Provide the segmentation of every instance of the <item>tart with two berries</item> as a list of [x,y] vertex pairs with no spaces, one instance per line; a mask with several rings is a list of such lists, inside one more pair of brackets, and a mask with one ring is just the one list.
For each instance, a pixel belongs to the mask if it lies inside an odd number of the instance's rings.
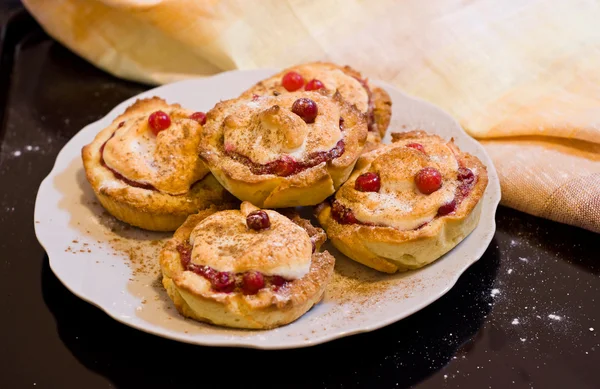
[[229,210],[217,212],[209,210],[190,216],[161,251],[160,262],[163,278],[163,284],[181,315],[201,321],[229,327],[255,329],[266,329],[288,324],[301,316],[322,299],[327,285],[332,278],[335,259],[327,252],[318,251],[327,238],[322,229],[314,227],[289,209],[286,216],[271,210],[262,210],[247,202],[243,202],[240,210]]
[[260,207],[277,208],[316,205],[335,192],[349,176],[363,148],[367,134],[367,123],[365,115],[341,98],[339,92],[329,97],[326,91],[302,91],[275,96],[269,95],[238,98],[220,102],[208,113],[200,144],[200,155],[223,186],[240,200],[249,201]]
[[338,91],[342,97],[367,117],[368,135],[365,151],[369,151],[377,146],[385,134],[390,122],[392,101],[389,94],[379,87],[374,87],[357,71],[349,66],[340,66],[335,64],[322,62],[314,62],[291,67],[267,79],[261,81],[245,92],[242,96],[248,98],[254,95],[277,95],[291,92],[325,90],[331,97]]
[[468,235],[477,225],[481,211],[482,199],[488,181],[486,168],[476,157],[460,151],[453,141],[447,142],[435,135],[429,135],[421,131],[392,134],[393,142],[361,156],[351,177],[336,194],[317,208],[317,217],[335,247],[347,256],[365,265],[380,271],[390,273],[420,268],[434,261],[454,247]]
[[232,206],[234,200],[217,181],[197,155],[197,150],[205,117],[204,113],[185,110],[176,104],[169,105],[162,99],[155,97],[137,101],[97,135],[93,141],[82,149],[82,157],[86,175],[98,199],[107,211],[119,220],[144,229],[160,231],[173,231],[182,224],[189,215],[210,207],[218,209]]

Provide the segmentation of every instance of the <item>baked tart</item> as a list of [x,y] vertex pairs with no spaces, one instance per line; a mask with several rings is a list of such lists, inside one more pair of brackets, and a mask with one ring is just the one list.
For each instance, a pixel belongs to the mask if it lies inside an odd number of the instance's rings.
[[207,121],[204,127],[200,144],[200,155],[215,176],[227,190],[241,200],[248,201],[260,207],[275,208],[316,205],[335,192],[349,176],[363,148],[367,134],[366,117],[353,106],[349,104],[337,93],[331,97],[324,91],[303,91],[275,96],[269,95],[234,99],[220,102],[207,113]]
[[390,122],[392,101],[388,93],[381,88],[372,86],[359,72],[348,66],[340,66],[335,64],[322,62],[313,62],[290,67],[275,75],[258,83],[244,93],[244,97],[249,98],[255,95],[275,95],[298,91],[326,90],[331,97],[337,92],[352,105],[355,105],[360,112],[366,115],[368,126],[368,134],[365,151],[371,150],[377,146],[385,134]]
[[228,210],[217,212],[209,210],[190,216],[166,244],[160,255],[160,264],[163,276],[163,284],[179,312],[183,315],[200,321],[229,327],[253,329],[266,329],[285,325],[299,318],[322,299],[327,285],[332,278],[335,259],[327,252],[319,252],[319,247],[327,240],[323,230],[312,226],[309,221],[302,219],[293,211],[288,210],[287,217],[273,210],[262,210],[247,202],[243,202],[240,210]]
[[454,247],[476,227],[480,216],[483,195],[488,181],[486,167],[475,157],[459,150],[452,140],[448,142],[435,135],[428,135],[420,130],[406,133],[392,134],[393,142],[361,156],[350,178],[337,193],[316,209],[317,217],[335,247],[352,259],[377,270],[389,273],[420,268],[434,261]]
[[185,110],[176,104],[168,104],[162,99],[155,97],[137,101],[98,134],[93,141],[81,150],[86,175],[99,201],[108,212],[121,221],[145,229],[159,231],[173,231],[182,224],[189,215],[212,206],[219,208],[230,207],[235,199],[221,186],[196,154],[205,117],[204,113]]

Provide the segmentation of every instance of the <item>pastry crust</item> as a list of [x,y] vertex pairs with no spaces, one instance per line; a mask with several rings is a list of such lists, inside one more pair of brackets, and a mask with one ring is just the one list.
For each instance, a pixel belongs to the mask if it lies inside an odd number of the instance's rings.
[[[460,151],[451,140],[447,143],[442,139],[434,135],[429,135],[421,131],[392,134],[394,143],[386,145],[375,151],[361,156],[351,177],[331,200],[318,206],[316,212],[319,221],[326,231],[330,240],[342,253],[360,263],[383,272],[390,273],[420,268],[434,261],[457,245],[461,241],[475,228],[478,223],[482,205],[482,198],[488,181],[486,168],[476,157]],[[390,219],[388,225],[363,223],[340,224],[332,215],[332,201],[345,201],[345,197],[365,194],[354,189],[356,178],[365,172],[372,171],[374,163],[379,155],[384,155],[388,161],[395,155],[392,151],[400,147],[406,149],[406,144],[416,142],[445,145],[455,155],[458,166],[470,169],[477,177],[467,195],[458,203],[454,212],[442,216],[438,215],[416,228],[404,229],[389,226],[389,224],[405,222],[389,210],[392,205],[379,203]],[[409,216],[413,216],[418,224],[417,217],[428,214],[430,207],[437,213],[437,208],[443,204],[432,203],[419,207],[419,202],[434,199],[418,193],[414,195],[416,189],[400,186],[399,193],[406,190],[416,197],[415,211],[409,211]],[[451,186],[451,182],[444,177],[444,185]],[[381,175],[390,172],[380,171]],[[390,161],[392,167],[395,161]]]
[[[264,96],[257,99],[240,98],[219,102],[208,114],[200,145],[200,156],[223,186],[240,200],[249,201],[260,207],[279,208],[314,205],[319,203],[335,192],[349,176],[355,163],[363,148],[367,134],[366,117],[355,108],[342,99],[339,93],[330,98],[325,91],[298,92],[276,96]],[[343,140],[343,152],[320,163],[286,175],[254,172],[249,164],[259,160],[264,162],[287,158],[302,163],[310,149],[315,153],[327,153],[338,147]],[[319,114],[313,123],[306,123],[291,111],[292,103],[299,98],[309,98],[315,101],[319,109]],[[228,153],[225,146],[226,136],[234,139],[226,147],[237,147],[236,152],[251,163],[246,163]],[[300,157],[284,150],[290,144],[292,148],[299,145]],[[249,134],[253,134],[250,139],[235,139]],[[257,145],[260,140],[267,141],[272,143]],[[340,118],[343,119],[343,131],[340,131]]]
[[259,82],[242,94],[243,98],[250,98],[254,95],[270,95],[274,93],[290,93],[281,85],[281,79],[286,73],[293,71],[302,75],[306,82],[315,79],[321,80],[331,96],[338,91],[348,103],[356,106],[367,118],[369,132],[365,148],[366,152],[372,150],[380,143],[386,132],[390,122],[392,110],[392,102],[388,93],[381,88],[371,86],[366,78],[359,72],[349,66],[341,66],[333,63],[323,62],[312,62],[294,66],[286,69],[265,80]]
[[[210,217],[218,219],[221,213],[213,210],[206,210],[189,217],[186,221],[175,233],[172,239],[167,242],[160,255],[160,263],[163,276],[163,284],[179,312],[183,315],[203,322],[230,327],[252,329],[266,329],[281,326],[292,322],[301,316],[322,299],[327,285],[332,278],[335,260],[328,252],[319,252],[319,247],[327,240],[323,230],[312,226],[309,221],[302,219],[292,210],[284,210],[290,219],[279,226],[273,224],[270,239],[279,232],[279,228],[285,230],[295,226],[301,227],[306,239],[312,241],[316,248],[314,253],[309,254],[310,266],[307,273],[300,278],[291,280],[279,288],[272,286],[264,287],[255,294],[247,295],[238,290],[227,293],[217,291],[211,287],[211,283],[204,277],[184,268],[178,246],[190,241],[194,231],[200,223],[209,223],[206,219]],[[259,209],[246,202],[242,204],[242,215]],[[241,253],[251,248],[238,248]],[[273,218],[276,211],[268,211]],[[278,248],[272,247],[273,252]]]
[[[170,105],[160,98],[155,97],[150,99],[138,100],[97,135],[93,141],[82,148],[82,157],[86,175],[99,201],[108,212],[121,221],[145,229],[157,231],[173,231],[182,224],[189,215],[213,206],[217,209],[231,208],[237,202],[219,183],[195,154],[201,130],[201,125],[187,117],[193,112],[182,109],[178,104]],[[141,163],[138,156],[116,149],[112,155],[118,156],[110,161],[123,170],[117,171],[115,167],[109,168],[104,158],[104,149],[109,145],[108,141],[113,138],[115,145],[110,147],[119,148],[127,139],[128,132],[141,132],[150,130],[141,126],[147,126],[147,116],[157,110],[163,110],[172,116],[172,126],[158,135],[165,138],[163,143],[174,149],[161,150],[157,145],[153,155],[158,157],[161,152],[168,154],[166,160],[175,161],[168,171],[158,168],[160,181],[152,181],[155,177],[148,177],[148,182],[138,182],[141,168],[136,168],[136,163]],[[181,194],[181,176],[188,180],[188,189]],[[154,185],[161,187],[163,191],[156,189]],[[125,175],[134,175],[133,180]],[[178,194],[169,193],[171,189]]]
[[392,102],[391,98],[387,92],[381,88],[376,87],[372,89],[373,93],[374,108],[373,111],[375,125],[378,133],[382,139],[385,135],[388,127],[391,120],[392,108]]

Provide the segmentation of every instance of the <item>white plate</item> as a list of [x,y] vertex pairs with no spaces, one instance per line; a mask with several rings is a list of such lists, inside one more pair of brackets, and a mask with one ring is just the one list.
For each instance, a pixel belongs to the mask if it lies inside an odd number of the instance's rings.
[[223,73],[210,78],[188,80],[167,85],[145,92],[120,104],[102,119],[87,126],[72,138],[59,153],[53,169],[40,185],[35,208],[35,229],[37,237],[49,256],[50,267],[63,284],[77,296],[99,307],[116,320],[146,332],[188,343],[215,346],[233,346],[269,349],[278,349],[310,346],[353,334],[374,330],[402,319],[430,304],[448,291],[467,268],[482,256],[495,232],[495,213],[500,197],[498,177],[491,160],[480,145],[469,137],[449,115],[429,103],[409,97],[386,83],[374,82],[386,89],[393,99],[392,131],[421,129],[438,134],[448,139],[453,137],[461,149],[477,156],[488,167],[489,183],[485,194],[480,224],[471,235],[441,259],[421,270],[392,276],[377,273],[346,258],[331,247],[325,247],[337,257],[336,273],[323,301],[294,323],[274,330],[262,331],[234,330],[212,326],[185,319],[177,313],[162,288],[156,258],[162,242],[169,234],[147,232],[126,226],[110,217],[97,202],[85,177],[80,155],[81,148],[92,140],[96,134],[138,98],[158,96],[193,110],[208,111],[218,100],[234,97],[256,82],[273,74],[277,70],[264,69]]

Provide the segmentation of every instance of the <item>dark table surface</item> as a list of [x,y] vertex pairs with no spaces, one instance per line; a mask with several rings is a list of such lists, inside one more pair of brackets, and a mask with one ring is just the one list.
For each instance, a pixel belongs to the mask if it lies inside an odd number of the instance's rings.
[[110,388],[199,387],[214,381],[221,387],[285,387],[334,388],[338,387],[501,388],[599,388],[600,349],[600,256],[598,252],[599,235],[543,220],[500,206],[496,218],[498,231],[484,256],[465,273],[451,291],[432,305],[408,318],[373,333],[358,335],[306,349],[280,351],[210,348],[182,344],[140,332],[112,320],[100,310],[72,295],[50,271],[46,254],[34,236],[33,209],[38,185],[48,173],[60,148],[81,128],[105,115],[113,106],[149,87],[116,79],[87,63],[47,36],[24,12],[9,22],[7,10],[16,6],[14,1],[0,3],[0,21],[5,28],[0,75],[0,313],[0,388]]

